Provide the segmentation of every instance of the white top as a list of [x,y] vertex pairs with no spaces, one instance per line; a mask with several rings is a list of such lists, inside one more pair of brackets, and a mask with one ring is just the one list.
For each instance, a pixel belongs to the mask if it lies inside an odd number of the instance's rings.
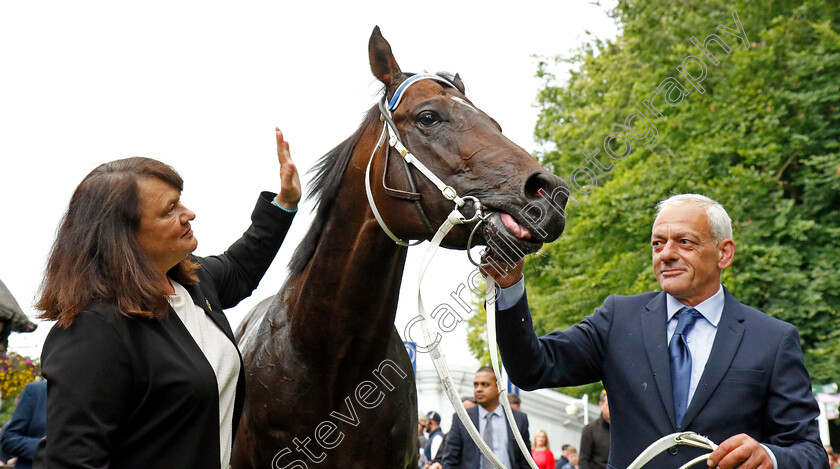
[[439,450],[443,440],[443,434],[438,432],[431,440],[430,453],[432,458],[436,457],[438,450]]
[[171,306],[205,356],[215,373],[219,392],[219,422],[221,467],[227,469],[230,465],[232,442],[232,422],[237,380],[240,370],[239,356],[236,347],[216,324],[201,308],[194,304],[186,289],[175,281],[170,279],[171,283],[175,290],[176,295],[170,295],[168,299]]

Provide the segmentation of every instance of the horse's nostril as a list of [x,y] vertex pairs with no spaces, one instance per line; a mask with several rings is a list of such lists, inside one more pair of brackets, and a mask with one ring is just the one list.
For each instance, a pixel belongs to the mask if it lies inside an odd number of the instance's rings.
[[531,176],[526,182],[524,190],[526,196],[532,198],[539,198],[547,196],[549,193],[548,188],[550,187],[550,183],[544,179],[542,175],[538,173]]

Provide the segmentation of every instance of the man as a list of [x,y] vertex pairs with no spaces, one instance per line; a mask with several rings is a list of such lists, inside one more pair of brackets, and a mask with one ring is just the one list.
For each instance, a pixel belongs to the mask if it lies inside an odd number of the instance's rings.
[[514,394],[509,394],[508,397],[509,402],[511,409],[518,410],[516,411],[521,411],[521,399],[518,395]]
[[610,445],[610,412],[606,393],[602,391],[599,403],[601,413],[600,417],[583,428],[581,438],[579,458],[579,463],[580,469],[606,469],[609,455]]
[[422,468],[428,464],[428,460],[426,456],[425,449],[428,439],[425,435],[425,431],[427,426],[427,420],[426,415],[421,413],[418,417],[418,442],[419,454],[418,467],[422,469]]
[[577,450],[574,446],[568,446],[567,453],[568,461],[563,465],[561,469],[580,469],[579,462],[579,456]]
[[[819,411],[810,389],[810,379],[804,364],[796,328],[737,301],[720,282],[721,272],[732,264],[735,249],[729,217],[721,205],[699,194],[676,195],[660,203],[651,236],[653,268],[662,290],[633,296],[609,296],[597,310],[578,325],[537,339],[534,333],[522,279],[522,260],[497,279],[501,288],[497,303],[498,343],[512,382],[524,389],[577,385],[602,380],[613,404],[611,415],[612,444],[609,460],[610,467],[627,467],[641,452],[660,437],[679,431],[691,431],[704,435],[720,445],[708,459],[708,465],[726,469],[736,467],[769,469],[828,468],[827,456],[820,443],[816,419]],[[681,445],[659,455],[645,468],[676,468],[702,453],[701,449]]]
[[569,444],[563,444],[561,447],[561,454],[560,458],[556,462],[555,469],[561,469],[565,464],[569,462],[568,455],[568,450],[570,446]]
[[[530,467],[519,449],[512,431],[507,423],[503,408],[499,404],[499,393],[493,368],[483,367],[476,372],[474,382],[474,393],[477,406],[467,410],[467,414],[482,436],[507,469],[526,469]],[[490,462],[484,458],[459,419],[455,414],[452,426],[448,435],[442,463],[443,469],[481,469],[492,468]],[[514,419],[526,445],[530,446],[527,415],[513,409]]]
[[18,457],[14,468],[32,469],[35,451],[39,441],[46,435],[47,401],[47,380],[40,380],[29,383],[25,386],[11,419],[0,437],[0,445],[4,453],[10,457]]
[[443,432],[440,427],[441,417],[437,412],[431,411],[426,415],[427,425],[428,440],[425,447],[425,454],[428,461],[433,461],[439,450],[444,437]]
[[462,404],[464,405],[465,409],[469,409],[476,406],[476,402],[474,397],[463,397],[462,400]]

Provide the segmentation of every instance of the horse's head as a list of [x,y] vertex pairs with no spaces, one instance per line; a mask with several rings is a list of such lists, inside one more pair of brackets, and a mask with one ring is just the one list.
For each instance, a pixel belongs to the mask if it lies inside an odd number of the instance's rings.
[[[458,75],[418,80],[408,87],[404,86],[412,75],[401,71],[387,42],[376,27],[370,39],[369,50],[371,71],[385,85],[386,103],[392,104],[391,117],[407,150],[447,185],[455,189],[460,197],[475,197],[483,207],[485,221],[474,236],[473,244],[484,244],[490,247],[500,260],[513,261],[538,250],[544,242],[551,242],[561,235],[565,222],[565,205],[569,192],[563,180],[542,168],[530,154],[504,136],[497,122],[475,106],[464,94],[464,86]],[[398,152],[385,145],[374,156],[370,179],[374,198],[386,225],[400,238],[429,238],[454,207],[429,178],[415,168],[407,169]],[[457,226],[447,237],[444,244],[454,248],[466,249],[473,224]],[[471,198],[461,211],[471,217],[476,208]]]

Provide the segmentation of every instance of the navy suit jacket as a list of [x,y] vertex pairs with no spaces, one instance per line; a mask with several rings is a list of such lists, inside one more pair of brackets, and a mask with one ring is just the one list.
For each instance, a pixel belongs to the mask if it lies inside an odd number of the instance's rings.
[[46,433],[47,385],[46,381],[41,380],[27,384],[24,389],[10,422],[0,436],[0,445],[7,457],[17,457],[16,468],[31,469],[37,444]]
[[[453,414],[453,424],[447,436],[442,463],[443,469],[479,469],[482,456],[478,448],[469,435],[457,414]],[[530,467],[519,449],[509,424],[505,418],[508,437],[508,450],[509,458],[512,464],[512,469],[526,469]],[[528,420],[526,414],[512,408],[514,419],[524,441],[530,450],[530,439],[528,429]],[[467,410],[468,415],[475,426],[479,429],[478,418],[478,405]]]
[[[804,364],[798,333],[793,326],[740,303],[724,288],[725,303],[709,359],[680,427],[676,426],[670,374],[666,327],[666,296],[664,292],[653,292],[632,296],[609,296],[602,306],[576,326],[536,338],[525,296],[514,306],[497,314],[498,341],[504,363],[512,382],[524,389],[579,385],[602,380],[609,396],[611,423],[611,449],[608,468],[625,468],[649,445],[661,437],[679,431],[692,431],[708,437],[718,444],[739,433],[746,433],[772,450],[781,469],[806,468],[828,468],[827,456],[820,442],[817,421],[819,410],[811,391],[811,381]],[[697,448],[679,446],[677,450],[661,454],[645,468],[675,468],[704,452]]]

